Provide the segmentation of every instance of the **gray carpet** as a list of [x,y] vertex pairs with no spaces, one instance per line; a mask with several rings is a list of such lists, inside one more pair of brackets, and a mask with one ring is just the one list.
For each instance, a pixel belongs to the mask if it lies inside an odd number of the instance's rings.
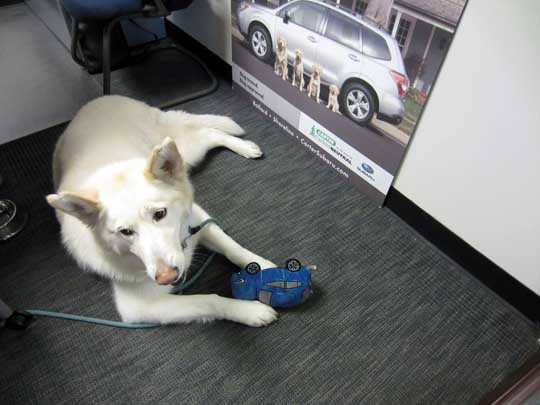
[[[539,331],[518,313],[425,242],[386,209],[380,209],[263,117],[223,84],[216,94],[184,105],[189,112],[229,114],[245,127],[249,138],[259,143],[267,154],[263,160],[249,161],[226,151],[215,152],[194,176],[198,201],[212,213],[239,242],[279,263],[292,256],[306,263],[317,263],[320,269],[313,275],[318,288],[315,296],[297,310],[282,311],[278,323],[260,330],[226,322],[130,331],[42,318],[24,332],[0,330],[0,397],[5,404],[214,403],[344,403],[389,404],[473,404],[536,351]],[[50,156],[60,127],[0,147],[0,160],[7,184],[0,188],[0,196],[11,196],[32,214],[29,229],[12,241],[0,246],[0,296],[17,307],[49,309],[116,319],[108,283],[81,272],[62,249],[53,212],[45,205],[43,195],[50,191]],[[227,277],[235,268],[220,257],[196,290],[228,294]]]

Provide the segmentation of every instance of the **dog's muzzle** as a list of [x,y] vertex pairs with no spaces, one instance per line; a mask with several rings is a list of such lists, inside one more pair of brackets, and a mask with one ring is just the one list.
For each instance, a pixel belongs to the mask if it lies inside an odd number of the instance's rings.
[[158,263],[158,267],[155,279],[158,284],[163,285],[169,285],[177,281],[180,277],[180,273],[177,267],[168,266],[166,263],[159,259]]

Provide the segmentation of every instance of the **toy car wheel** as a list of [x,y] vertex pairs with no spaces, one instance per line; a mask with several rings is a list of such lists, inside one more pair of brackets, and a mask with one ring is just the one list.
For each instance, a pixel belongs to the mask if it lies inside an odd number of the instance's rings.
[[255,262],[252,262],[247,265],[246,266],[245,270],[248,274],[253,275],[258,273],[261,269],[261,268],[259,264]]
[[288,270],[292,272],[296,272],[296,271],[300,270],[301,266],[300,262],[296,259],[288,259],[285,265]]

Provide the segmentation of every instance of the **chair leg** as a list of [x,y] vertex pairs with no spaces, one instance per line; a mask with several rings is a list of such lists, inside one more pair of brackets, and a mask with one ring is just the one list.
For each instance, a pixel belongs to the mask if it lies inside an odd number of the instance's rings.
[[113,19],[104,29],[103,33],[102,44],[102,60],[103,82],[103,94],[107,95],[111,94],[111,45],[111,36],[112,30],[116,24],[120,19]]
[[103,95],[109,95],[111,90],[110,79],[111,72],[110,71],[111,68],[110,63],[110,39],[108,25],[104,30],[103,34],[102,45],[102,62],[103,84]]
[[19,310],[13,310],[6,304],[0,299],[0,328],[5,326],[10,329],[23,330],[27,328],[35,319],[33,315],[28,312]]
[[[103,94],[107,95],[111,94],[111,38],[112,32],[117,23],[121,21],[135,18],[160,16],[160,18],[169,14],[159,15],[148,15],[144,13],[136,13],[118,17],[109,22],[103,31],[102,46],[102,60],[103,82]],[[179,45],[175,44],[171,45],[159,46],[164,40],[156,40],[157,48],[168,49],[173,49],[187,55],[198,63],[206,72],[211,80],[211,84],[209,88],[194,92],[178,99],[172,100],[166,105],[161,105],[160,108],[165,108],[204,96],[213,92],[219,87],[219,83],[215,76],[203,61],[195,55]]]
[[0,299],[0,321],[3,320],[10,318],[14,311],[6,304]]

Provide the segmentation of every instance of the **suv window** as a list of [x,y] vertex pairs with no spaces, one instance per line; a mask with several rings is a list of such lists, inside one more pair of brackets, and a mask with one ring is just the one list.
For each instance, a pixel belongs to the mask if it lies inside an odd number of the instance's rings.
[[361,25],[347,17],[334,12],[329,12],[325,36],[346,46],[362,52],[361,45]]
[[384,38],[378,34],[368,28],[364,27],[363,32],[363,52],[365,55],[384,60],[391,60],[391,56],[386,42]]
[[308,29],[316,32],[324,16],[325,12],[325,8],[316,4],[301,2],[302,3],[297,3],[285,9],[284,13],[287,13],[289,16],[289,21],[304,27]]

